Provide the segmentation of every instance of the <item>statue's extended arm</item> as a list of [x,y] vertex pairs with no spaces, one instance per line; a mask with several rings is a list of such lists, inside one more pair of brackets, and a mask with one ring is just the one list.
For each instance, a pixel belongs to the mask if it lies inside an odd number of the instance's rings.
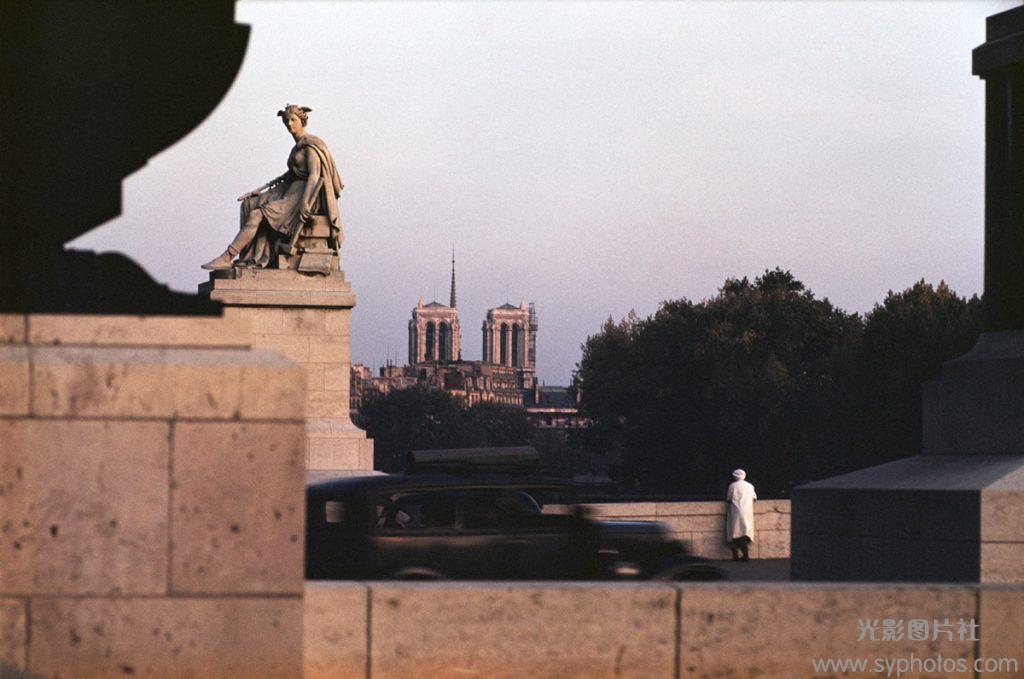
[[289,172],[285,172],[285,173],[275,178],[258,188],[244,194],[237,199],[238,201],[242,201],[247,198],[256,196],[268,189],[272,188],[283,181],[288,177]]

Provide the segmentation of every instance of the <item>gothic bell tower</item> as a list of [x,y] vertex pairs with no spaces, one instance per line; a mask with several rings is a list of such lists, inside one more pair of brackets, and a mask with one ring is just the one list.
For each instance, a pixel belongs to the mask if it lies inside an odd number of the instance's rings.
[[449,305],[444,305],[436,301],[426,304],[420,299],[416,308],[412,309],[412,316],[408,325],[408,353],[410,365],[435,362],[446,363],[461,361],[461,330],[456,303],[456,286],[454,248],[452,250],[451,277]]

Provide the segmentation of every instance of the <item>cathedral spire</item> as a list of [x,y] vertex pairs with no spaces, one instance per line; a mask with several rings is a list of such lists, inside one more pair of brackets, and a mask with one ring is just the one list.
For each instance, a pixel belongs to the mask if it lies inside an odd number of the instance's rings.
[[450,298],[450,302],[449,306],[452,308],[456,308],[456,289],[455,266],[455,250],[453,244],[452,251],[452,266],[451,277]]

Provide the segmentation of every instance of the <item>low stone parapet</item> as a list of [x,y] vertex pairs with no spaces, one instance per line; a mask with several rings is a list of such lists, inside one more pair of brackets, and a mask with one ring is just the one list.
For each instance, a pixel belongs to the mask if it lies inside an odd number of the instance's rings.
[[[674,538],[686,542],[694,554],[715,559],[727,559],[732,556],[725,542],[726,502],[651,502],[598,503],[584,505],[595,519],[647,521],[657,521],[666,525]],[[752,558],[777,559],[790,557],[791,517],[789,500],[760,500],[755,503],[755,540],[750,549]],[[543,510],[548,513],[563,513],[570,510],[566,505],[546,505]]]
[[[609,678],[862,676],[871,674],[911,676],[973,676],[976,660],[1005,671],[984,672],[985,677],[1021,676],[1024,653],[1024,630],[1014,613],[1024,602],[1024,588],[968,585],[890,585],[777,583],[760,585],[719,583],[670,584],[628,583],[455,583],[307,582],[305,593],[305,679],[401,677],[405,679],[566,677]],[[864,670],[825,668],[827,662],[866,662]],[[960,666],[971,668],[962,674],[952,670]]]
[[251,349],[248,327],[223,318],[0,314],[0,677],[296,677],[301,673],[305,460],[304,369],[270,351]]

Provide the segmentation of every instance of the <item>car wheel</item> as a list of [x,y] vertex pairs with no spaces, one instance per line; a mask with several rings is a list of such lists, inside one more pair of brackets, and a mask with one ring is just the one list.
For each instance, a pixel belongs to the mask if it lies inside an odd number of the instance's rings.
[[654,574],[651,580],[672,582],[679,581],[718,581],[727,579],[725,572],[713,565],[705,563],[684,563],[667,568]]
[[433,581],[445,579],[444,575],[437,571],[429,568],[419,567],[411,567],[397,570],[385,575],[383,579],[390,580],[423,581]]

